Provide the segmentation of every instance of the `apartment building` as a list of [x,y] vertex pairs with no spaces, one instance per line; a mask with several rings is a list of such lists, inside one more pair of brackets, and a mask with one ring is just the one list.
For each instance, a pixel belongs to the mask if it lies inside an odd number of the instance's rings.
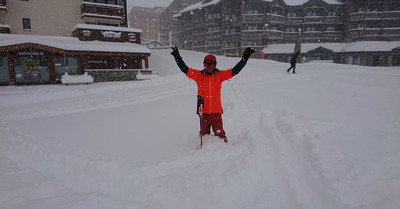
[[181,28],[180,23],[180,22],[176,17],[175,15],[179,14],[180,11],[185,8],[193,4],[202,1],[200,0],[174,0],[167,8],[163,10],[159,17],[160,19],[160,42],[163,44],[171,46],[178,45],[176,46],[181,46],[181,41],[179,32]]
[[[316,0],[304,1],[264,0],[248,0],[244,3],[240,0],[206,0],[181,10],[178,17],[181,21],[183,38],[182,42],[186,43],[186,48],[218,54],[235,55],[241,51],[241,48],[252,47],[259,51],[266,45],[275,44],[292,43],[297,40],[298,29],[302,30],[302,40],[309,43],[316,42],[339,42],[343,41],[345,36],[343,23],[344,17],[345,5],[339,1],[333,0],[328,2]],[[206,36],[208,40],[204,42],[202,39],[198,39],[199,36]]]
[[141,7],[133,6],[130,12],[129,19],[129,26],[132,28],[138,28],[142,30],[142,42],[145,44],[151,41],[160,41],[160,19],[159,17],[161,13],[165,8],[166,7],[152,7],[154,8]]
[[396,41],[400,40],[400,2],[395,0],[370,0],[366,1],[360,0],[352,0],[347,2],[346,11],[348,18],[347,22],[348,26],[348,38],[352,41]]
[[[368,1],[356,0],[240,0],[205,0],[191,5],[181,10],[175,17],[180,21],[179,44],[181,48],[228,56],[239,56],[244,48],[251,47],[260,52],[267,46],[295,43],[298,39],[303,43],[339,43],[359,41],[400,41],[400,5],[397,0],[374,0]],[[393,51],[388,51],[389,56],[398,57],[398,53],[393,46]],[[374,59],[384,59],[389,61],[393,58],[374,56]],[[290,57],[294,50],[285,55]],[[378,60],[372,63],[384,63]],[[369,63],[371,62],[354,62],[358,63]]]
[[0,85],[59,83],[63,74],[78,75],[86,72],[92,75],[95,81],[105,81],[134,80],[136,73],[130,69],[139,69],[148,68],[148,61],[151,51],[141,45],[141,29],[126,28],[126,0],[81,0],[59,1],[37,0],[0,0]]

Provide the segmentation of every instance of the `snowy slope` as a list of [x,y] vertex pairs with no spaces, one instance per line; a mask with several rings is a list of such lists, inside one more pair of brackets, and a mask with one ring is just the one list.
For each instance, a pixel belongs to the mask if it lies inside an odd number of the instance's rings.
[[[337,209],[353,208],[374,209],[379,208],[396,209],[400,204],[400,70],[396,68],[367,67],[321,63],[298,64],[295,75],[286,73],[288,63],[251,59],[239,75],[223,84],[222,95],[224,111],[224,126],[230,142],[226,144],[214,136],[206,136],[203,148],[199,149],[198,118],[195,114],[196,84],[181,74],[168,50],[152,51],[149,66],[160,74],[161,78],[144,81],[105,83],[77,86],[50,85],[36,86],[9,86],[0,88],[0,209],[29,209],[33,208],[50,209],[127,208],[150,209],[169,208],[202,209],[206,208],[253,209],[257,208],[286,209],[312,208]],[[187,65],[200,69],[205,53],[182,51],[182,55]],[[239,58],[218,57],[217,67],[223,70],[234,66]]]

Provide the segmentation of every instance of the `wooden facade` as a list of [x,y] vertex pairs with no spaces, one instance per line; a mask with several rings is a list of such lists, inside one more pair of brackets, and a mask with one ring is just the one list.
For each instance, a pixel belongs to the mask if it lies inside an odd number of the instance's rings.
[[[320,61],[347,64],[369,66],[400,66],[400,41],[386,42],[388,41],[360,41],[362,42],[338,43],[308,43],[302,44],[301,57],[300,62],[316,61]],[[266,46],[263,51],[265,54],[265,59],[275,60],[281,62],[289,62],[289,61],[293,55],[294,44],[277,44]]]
[[[85,71],[89,71],[95,69],[110,69],[111,72],[116,69],[123,70],[137,70],[141,69],[145,70],[149,68],[148,57],[150,53],[113,52],[91,51],[81,51],[67,50],[34,43],[24,43],[20,44],[0,47],[0,85],[14,85],[37,84],[53,84],[60,83],[61,75],[66,72],[70,74],[84,74]],[[71,64],[73,62],[76,64]],[[30,65],[30,63],[35,63]]]

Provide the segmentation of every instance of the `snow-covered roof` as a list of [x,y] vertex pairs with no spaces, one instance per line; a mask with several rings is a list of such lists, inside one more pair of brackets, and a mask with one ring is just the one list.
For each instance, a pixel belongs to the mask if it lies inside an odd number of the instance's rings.
[[343,51],[346,52],[365,51],[390,51],[395,48],[400,47],[400,41],[394,41],[390,42],[384,41],[361,41],[359,42],[355,42],[347,44],[345,48],[343,48]]
[[[180,14],[183,13],[188,12],[205,7],[219,3],[222,0],[211,0],[210,2],[204,3],[202,3],[207,1],[203,1],[189,6],[185,8],[179,12]],[[291,6],[299,6],[313,0],[282,0],[284,1],[286,5]],[[321,0],[329,4],[336,5],[340,4],[344,4],[338,0]],[[264,0],[263,1],[271,2],[274,0]],[[178,17],[180,16],[175,16]]]
[[69,51],[84,51],[107,52],[114,52],[137,53],[151,53],[151,50],[144,46],[138,44],[125,42],[114,42],[92,41],[81,41],[77,38],[73,37],[55,36],[44,36],[30,35],[8,34],[0,34],[0,47],[28,43],[33,43],[47,46],[61,49]]
[[[299,6],[304,4],[310,1],[313,1],[311,0],[282,0],[284,1],[286,5],[291,6]],[[339,5],[344,4],[338,0],[321,0],[328,4],[334,5],[338,5],[339,3]],[[263,1],[267,1],[269,0],[265,0]]]
[[284,1],[286,5],[291,6],[296,6],[303,5],[305,3],[309,1],[310,0],[282,0]]
[[80,29],[85,29],[102,30],[116,31],[129,32],[133,32],[142,33],[142,31],[141,29],[133,28],[120,27],[110,26],[101,25],[85,24],[78,24],[73,27],[73,31],[79,28]]
[[[361,42],[343,43],[305,43],[301,45],[301,52],[305,53],[311,50],[321,47],[332,50],[334,52],[361,52],[365,51],[366,52],[379,51],[383,52],[386,51],[390,51],[395,48],[400,47],[400,41],[386,42],[388,41],[359,41]],[[284,54],[293,53],[294,48],[295,44],[294,43],[290,44],[278,44],[270,45],[264,48],[263,52],[267,54]]]
[[204,1],[191,5],[187,7],[180,11],[180,13],[183,13],[195,10],[196,9],[200,9],[204,7],[211,6],[209,5],[214,5],[220,2],[222,0],[211,0],[210,2],[204,3],[203,3]]
[[7,24],[0,24],[0,28],[12,28]]

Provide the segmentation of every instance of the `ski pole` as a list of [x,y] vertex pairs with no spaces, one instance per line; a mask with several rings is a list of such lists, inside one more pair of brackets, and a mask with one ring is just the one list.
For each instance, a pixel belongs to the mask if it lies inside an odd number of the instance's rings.
[[202,147],[203,142],[202,138],[204,129],[203,124],[203,115],[204,101],[202,96],[198,96],[198,114],[200,118],[200,131],[201,147]]

